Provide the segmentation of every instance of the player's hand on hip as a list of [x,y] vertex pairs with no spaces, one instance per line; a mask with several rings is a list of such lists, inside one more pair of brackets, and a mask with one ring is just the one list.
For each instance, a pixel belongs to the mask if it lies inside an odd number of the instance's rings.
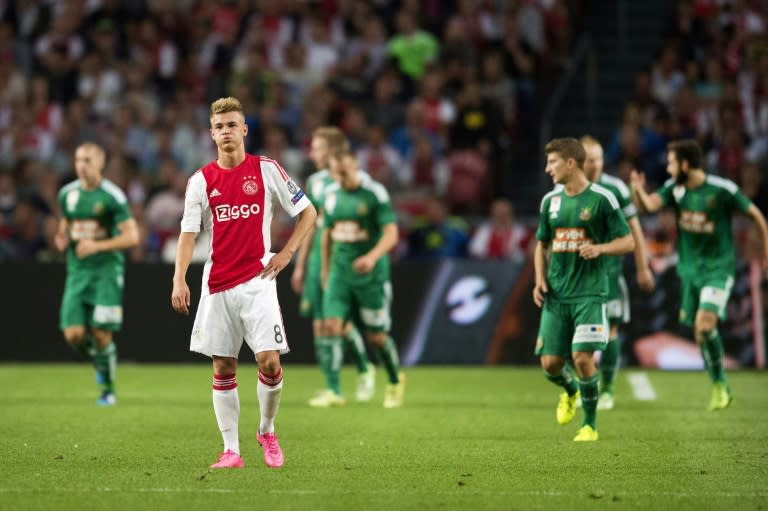
[[259,275],[263,279],[268,278],[266,279],[274,280],[280,271],[285,268],[290,261],[291,255],[287,253],[280,252],[272,257],[265,267]]
[[654,290],[655,286],[655,282],[653,274],[649,268],[646,267],[637,271],[637,281],[639,286],[642,291],[646,292],[650,292]]
[[82,239],[77,243],[76,248],[76,254],[78,258],[82,259],[98,252],[97,246],[95,240],[86,239]]
[[374,259],[366,255],[358,257],[354,260],[352,265],[354,270],[359,274],[366,274],[370,272],[374,268],[375,264],[375,260]]
[[545,296],[548,292],[548,286],[545,280],[541,282],[536,284],[533,290],[533,299],[535,303],[538,307],[542,307],[544,303]]
[[601,254],[601,246],[591,243],[583,243],[579,248],[579,252],[581,257],[588,260],[598,258]]
[[172,294],[172,306],[175,311],[185,315],[189,315],[190,297],[190,290],[185,282],[178,284],[174,284]]

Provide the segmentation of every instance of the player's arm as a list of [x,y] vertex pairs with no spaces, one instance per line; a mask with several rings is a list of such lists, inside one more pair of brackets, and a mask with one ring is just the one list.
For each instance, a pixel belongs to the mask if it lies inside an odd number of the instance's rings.
[[763,248],[763,259],[762,263],[764,268],[768,269],[768,225],[764,215],[756,205],[751,204],[746,213],[752,220],[755,224],[762,240]]
[[653,290],[655,286],[654,278],[649,265],[644,236],[641,225],[637,217],[632,217],[628,221],[634,243],[634,255],[636,267],[636,275],[639,287],[644,291],[649,292]]
[[313,225],[308,232],[306,236],[302,240],[294,264],[293,272],[291,278],[291,285],[293,290],[299,295],[303,290],[303,286],[306,264],[317,226]]
[[67,219],[62,217],[59,221],[58,227],[53,239],[55,247],[60,251],[65,251],[69,245],[70,240],[69,237],[69,225]]
[[361,274],[366,274],[373,270],[378,260],[389,252],[397,245],[399,237],[398,228],[396,223],[388,223],[382,226],[382,234],[377,243],[365,254],[359,257],[353,261],[353,269]]
[[189,288],[186,282],[186,274],[190,263],[192,259],[197,232],[181,232],[178,241],[175,262],[175,269],[173,277],[172,304],[173,309],[178,312],[187,315],[189,314],[189,308],[191,301]]
[[330,230],[328,227],[324,227],[322,231],[321,242],[321,284],[323,289],[326,287],[330,270],[330,263],[332,242],[331,237]]
[[632,170],[630,180],[632,195],[638,205],[641,212],[650,213],[656,212],[662,208],[663,204],[661,196],[657,193],[650,194],[646,192],[645,187],[646,182],[644,173]]
[[83,258],[100,252],[117,251],[127,249],[138,245],[139,241],[139,228],[134,218],[128,218],[118,224],[119,235],[103,240],[96,240],[84,239],[79,241],[76,247],[76,253],[79,258]]
[[312,228],[317,218],[317,213],[316,209],[312,204],[308,202],[306,207],[298,214],[299,218],[295,226],[291,235],[280,252],[279,252],[271,258],[261,273],[261,277],[274,279],[290,262],[293,256],[308,233]]
[[593,259],[602,255],[611,256],[623,255],[634,250],[635,242],[631,233],[626,235],[615,238],[609,242],[601,244],[582,244],[579,249],[581,257],[585,259]]
[[548,287],[546,278],[547,268],[547,259],[549,247],[548,244],[538,239],[534,251],[535,284],[533,292],[533,299],[537,306],[542,307],[543,305],[545,296],[548,292]]

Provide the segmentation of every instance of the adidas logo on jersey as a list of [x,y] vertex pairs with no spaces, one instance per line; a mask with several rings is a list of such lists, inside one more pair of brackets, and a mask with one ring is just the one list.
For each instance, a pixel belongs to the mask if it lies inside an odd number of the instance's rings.
[[215,188],[214,188],[209,195],[210,198],[217,197],[221,195],[221,193]]

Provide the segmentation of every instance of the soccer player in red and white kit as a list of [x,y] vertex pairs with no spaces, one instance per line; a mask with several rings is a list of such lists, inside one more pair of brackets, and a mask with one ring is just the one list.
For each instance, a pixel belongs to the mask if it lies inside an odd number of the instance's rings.
[[[186,273],[192,257],[195,239],[201,227],[212,232],[209,256],[204,266],[201,296],[191,336],[190,350],[210,356],[213,362],[213,406],[225,448],[212,468],[240,468],[244,466],[239,447],[238,424],[240,407],[236,380],[237,358],[244,339],[256,356],[259,370],[257,389],[261,417],[257,439],[264,451],[264,460],[269,467],[283,466],[284,457],[274,431],[274,422],[282,389],[282,374],[280,355],[289,351],[277,296],[275,277],[286,267],[316,219],[316,211],[304,194],[276,161],[245,153],[244,141],[248,131],[240,101],[228,96],[212,102],[210,111],[211,135],[217,146],[218,158],[192,175],[188,181],[173,278],[172,305],[178,313],[189,314],[190,291],[186,281]],[[276,201],[290,215],[299,217],[292,234],[281,251],[276,254],[271,253],[270,231],[273,205]]]

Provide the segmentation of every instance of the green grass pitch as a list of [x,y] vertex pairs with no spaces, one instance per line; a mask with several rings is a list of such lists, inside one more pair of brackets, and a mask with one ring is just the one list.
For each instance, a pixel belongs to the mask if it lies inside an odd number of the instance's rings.
[[[705,411],[710,388],[704,372],[647,373],[657,397],[654,401],[635,401],[628,377],[635,369],[619,373],[616,410],[598,413],[599,442],[582,444],[572,442],[582,412],[569,426],[556,425],[554,414],[558,391],[536,368],[422,367],[409,369],[405,407],[393,410],[382,409],[384,374],[379,370],[375,402],[363,404],[352,401],[345,408],[318,410],[304,404],[320,388],[321,376],[317,368],[292,365],[285,360],[285,386],[276,428],[287,459],[283,469],[267,469],[254,436],[258,423],[255,365],[242,363],[238,375],[241,404],[240,434],[245,470],[209,471],[222,445],[210,399],[211,370],[208,365],[122,365],[119,369],[118,406],[106,409],[95,406],[96,388],[92,369],[84,364],[58,365],[0,364],[0,454],[0,510],[255,510],[467,510],[673,510],[768,509],[768,373],[748,371],[729,374],[736,398],[731,408],[715,413]],[[354,371],[346,367],[342,379],[348,398],[354,397]]]

